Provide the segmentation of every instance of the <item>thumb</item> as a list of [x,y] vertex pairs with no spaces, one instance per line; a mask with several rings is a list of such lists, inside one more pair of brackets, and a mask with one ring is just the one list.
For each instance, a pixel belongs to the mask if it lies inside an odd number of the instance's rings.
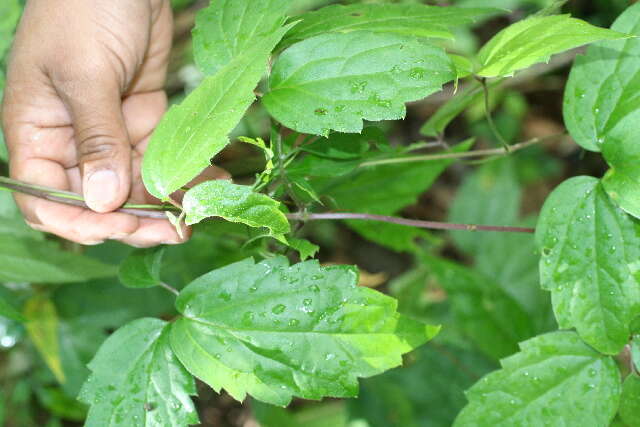
[[131,146],[122,111],[122,103],[119,86],[89,84],[84,90],[76,86],[72,96],[65,96],[67,105],[72,116],[80,170],[82,177],[82,187],[85,200],[90,209],[102,213],[114,211],[123,205],[129,197],[131,182]]

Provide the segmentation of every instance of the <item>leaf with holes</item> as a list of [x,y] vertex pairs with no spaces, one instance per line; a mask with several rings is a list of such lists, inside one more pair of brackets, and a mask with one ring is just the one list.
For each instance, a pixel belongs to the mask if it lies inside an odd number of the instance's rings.
[[534,338],[520,344],[521,352],[501,361],[503,368],[484,377],[467,391],[468,404],[455,421],[454,427],[475,426],[499,427],[545,425],[608,426],[616,412],[621,392],[620,375],[614,359],[600,354],[582,342],[574,332],[555,332]]
[[408,36],[360,31],[345,33],[329,33],[310,38],[291,47],[283,52],[274,65],[269,83],[270,88],[261,101],[272,116],[288,127],[300,132],[326,136],[332,129],[340,132],[357,133],[363,129],[363,120],[375,121],[399,119],[404,117],[406,112],[405,103],[423,98],[441,89],[442,85],[454,79],[456,74],[454,65],[443,49],[420,41]]
[[360,30],[365,30],[380,33],[389,33],[417,37],[454,39],[454,34],[449,30],[453,27],[471,24],[504,11],[499,9],[485,8],[463,8],[430,6],[418,4],[354,4],[352,5],[333,5],[307,13],[299,17],[302,22],[287,34],[283,40],[280,46],[287,47],[295,43],[324,33],[333,32],[345,33]]
[[280,209],[280,203],[266,195],[254,192],[251,186],[237,185],[225,180],[214,180],[200,184],[188,191],[183,199],[183,205],[186,215],[186,221],[189,225],[197,223],[209,217],[220,217],[228,221],[240,223],[259,228],[264,227],[269,229],[271,235],[282,235],[290,232],[290,226],[287,219]]
[[287,405],[293,396],[309,399],[319,399],[326,396],[345,397],[357,395],[357,378],[373,376],[402,363],[401,355],[422,344],[435,335],[439,329],[406,318],[397,313],[395,300],[370,289],[357,286],[358,275],[354,268],[345,266],[322,267],[314,260],[290,266],[283,256],[255,264],[251,258],[214,271],[196,280],[183,290],[177,301],[177,308],[184,315],[172,325],[171,341],[172,347],[186,369],[218,391],[223,388],[240,402],[248,393],[259,400],[278,405]]
[[536,241],[542,256],[540,263],[541,287],[551,292],[555,314],[560,327],[564,329],[574,327],[584,340],[599,351],[608,354],[617,354],[628,341],[630,322],[640,314],[640,286],[638,272],[640,268],[640,224],[613,204],[597,179],[589,177],[577,177],[569,180],[558,187],[546,201],[540,216],[536,233]]
[[197,414],[190,396],[197,394],[194,380],[175,357],[169,345],[169,325],[160,319],[143,318],[130,323],[118,330],[105,341],[89,366],[92,373],[82,388],[79,399],[90,406],[88,417],[85,426],[90,427],[114,426],[131,427],[156,426],[181,427],[199,422]]
[[519,70],[529,67],[537,63],[548,62],[551,56],[579,46],[603,40],[627,39],[629,35],[606,29],[596,27],[584,21],[565,15],[552,15],[550,16],[534,16],[511,25],[500,32],[489,41],[479,52],[478,58],[482,65],[480,69],[476,74],[482,77],[489,77],[508,76]]

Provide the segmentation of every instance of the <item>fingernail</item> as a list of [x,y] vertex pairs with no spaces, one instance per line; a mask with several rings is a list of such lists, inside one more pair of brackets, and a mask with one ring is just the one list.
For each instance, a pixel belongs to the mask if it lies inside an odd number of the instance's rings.
[[130,236],[130,234],[128,233],[115,233],[109,238],[115,240],[123,239]]
[[82,242],[82,245],[87,246],[96,246],[101,244],[104,243],[104,240],[89,240],[91,241],[86,241]]
[[100,170],[89,175],[84,184],[84,193],[85,201],[89,208],[97,212],[108,212],[114,209],[113,204],[117,197],[119,188],[119,179],[116,173],[111,170]]
[[184,243],[183,241],[177,240],[170,240],[162,242],[163,245],[178,245]]

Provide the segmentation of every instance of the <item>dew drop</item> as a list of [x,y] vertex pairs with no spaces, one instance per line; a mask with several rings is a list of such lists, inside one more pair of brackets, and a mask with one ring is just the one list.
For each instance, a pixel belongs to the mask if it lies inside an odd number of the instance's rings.
[[284,312],[286,310],[286,306],[282,304],[278,304],[272,308],[272,313],[276,314],[280,314]]

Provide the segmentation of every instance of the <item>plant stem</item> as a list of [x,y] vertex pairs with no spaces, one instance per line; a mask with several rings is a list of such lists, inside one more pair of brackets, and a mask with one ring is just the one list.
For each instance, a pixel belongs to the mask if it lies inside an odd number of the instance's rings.
[[160,282],[159,285],[171,293],[177,296],[179,295],[179,291],[171,286],[163,282]]
[[286,215],[288,219],[293,220],[306,221],[329,220],[365,220],[383,222],[426,229],[445,230],[480,231],[505,232],[535,233],[535,229],[531,228],[506,226],[493,226],[466,224],[447,223],[441,222],[417,220],[381,215],[354,213],[322,213],[316,214],[295,213]]
[[[285,215],[289,220],[300,221],[337,220],[365,220],[383,222],[428,229],[443,230],[486,231],[532,233],[536,230],[532,228],[462,224],[458,224],[430,221],[414,220],[390,216],[355,213],[312,213],[300,212]],[[0,189],[5,189],[64,204],[88,208],[81,196],[77,194],[39,186],[38,187],[0,176]],[[165,212],[178,212],[178,209],[170,205],[124,205],[118,212],[146,218],[166,219]]]
[[359,165],[359,167],[373,166],[387,164],[409,163],[414,162],[433,161],[447,159],[458,159],[478,157],[499,156],[504,156],[546,141],[564,136],[566,134],[562,133],[540,138],[536,138],[516,144],[510,146],[508,150],[504,148],[477,150],[467,152],[453,153],[448,153],[414,156],[395,158],[367,161]]
[[490,93],[486,78],[481,78],[480,81],[482,85],[484,96],[485,115],[489,126],[491,130],[494,135],[503,146],[505,151],[509,152],[510,148],[509,144],[504,138],[496,126],[491,113],[490,102]]

